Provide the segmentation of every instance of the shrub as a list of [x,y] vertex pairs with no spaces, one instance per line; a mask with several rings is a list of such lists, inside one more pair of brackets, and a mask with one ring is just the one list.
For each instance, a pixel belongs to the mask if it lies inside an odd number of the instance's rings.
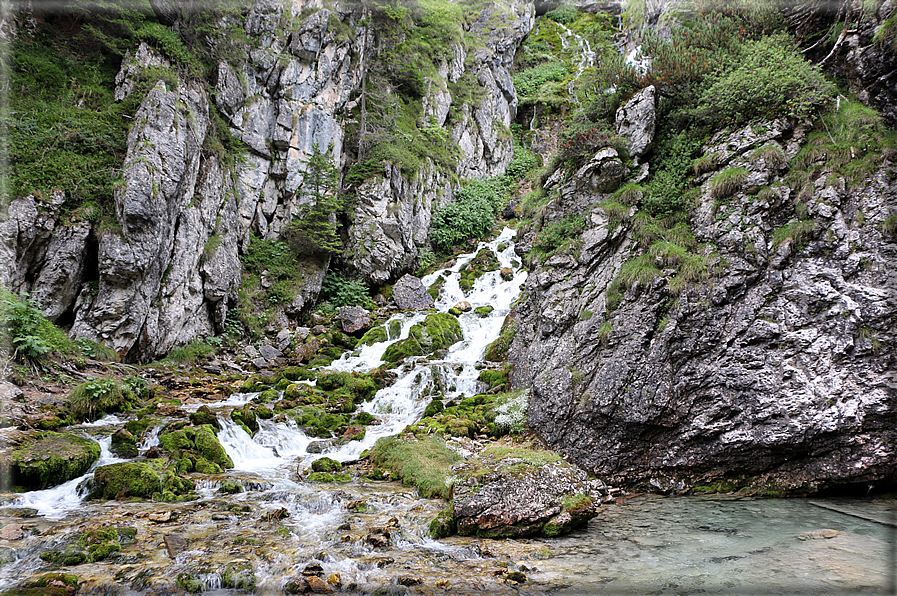
[[367,286],[361,281],[347,279],[329,270],[323,280],[320,298],[335,307],[348,306],[361,306],[370,310],[376,309],[376,305],[370,297]]
[[9,345],[18,355],[37,360],[55,351],[70,352],[73,345],[64,332],[48,320],[34,302],[27,297],[20,297],[0,287],[0,335],[4,345]]
[[718,173],[711,178],[709,183],[711,196],[718,200],[728,197],[738,192],[741,188],[749,173],[747,169],[739,167],[734,167]]
[[699,118],[709,123],[727,122],[738,123],[757,117],[772,118],[782,116],[800,119],[812,116],[816,110],[831,101],[835,94],[835,87],[826,80],[818,67],[806,61],[789,36],[783,33],[768,36],[756,41],[746,41],[740,60],[734,62],[721,74],[713,77],[700,96],[697,108]]
[[519,98],[524,102],[528,99],[532,99],[546,83],[565,80],[569,72],[569,65],[564,62],[556,61],[543,63],[526,69],[513,75],[512,79]]
[[544,16],[556,22],[568,25],[574,22],[579,15],[579,10],[574,6],[566,4],[562,4],[556,8],[546,13]]
[[431,219],[430,240],[438,250],[448,252],[456,245],[468,240],[483,238],[492,232],[496,212],[507,202],[507,190],[509,178],[500,176],[483,180],[468,181],[458,192],[454,201],[434,211]]
[[624,159],[628,154],[628,140],[618,135],[603,123],[584,130],[578,130],[574,128],[565,134],[565,139],[561,144],[554,162],[559,166],[574,170],[584,165],[598,150],[608,147],[615,149]]
[[505,175],[513,179],[519,179],[524,177],[532,170],[539,165],[539,156],[516,143],[514,145],[514,154],[512,160],[506,169]]
[[122,391],[120,386],[113,379],[93,379],[93,380],[82,383],[73,388],[67,402],[67,407],[76,418],[93,420],[108,412],[127,410],[133,405],[131,401],[133,394]]
[[401,478],[406,485],[416,486],[424,497],[431,498],[435,497],[450,498],[451,484],[451,467],[462,458],[456,452],[446,447],[444,441],[435,437],[428,437],[417,440],[409,440],[396,436],[379,439],[371,450],[370,459],[376,465],[390,470],[395,477]]
[[115,350],[95,341],[81,337],[72,342],[84,356],[100,361],[117,362],[120,360],[120,356]]
[[584,217],[576,215],[568,215],[561,220],[547,224],[534,237],[532,243],[533,250],[545,253],[552,253],[572,241],[581,231],[585,229],[586,221]]

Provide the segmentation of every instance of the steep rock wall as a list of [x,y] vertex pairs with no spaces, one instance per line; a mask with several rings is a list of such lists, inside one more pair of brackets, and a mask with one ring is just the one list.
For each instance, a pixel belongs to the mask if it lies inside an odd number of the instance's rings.
[[[230,39],[231,59],[219,61],[212,87],[173,73],[152,87],[135,114],[120,185],[114,196],[116,225],[102,227],[84,220],[73,225],[60,221],[57,212],[65,197],[22,197],[11,204],[8,219],[0,224],[4,258],[0,281],[16,291],[28,291],[54,320],[71,326],[71,335],[104,342],[129,360],[149,360],[191,339],[221,332],[229,309],[235,304],[242,277],[240,258],[255,234],[264,239],[278,239],[308,199],[303,189],[307,161],[315,146],[328,152],[336,164],[343,165],[344,117],[361,82],[365,31],[362,6],[327,10],[317,2],[284,3],[277,0],[258,0],[247,13],[243,26],[247,39]],[[437,126],[446,126],[461,150],[459,175],[484,176],[502,172],[512,156],[510,137],[502,134],[513,118],[516,101],[508,70],[517,44],[533,25],[532,5],[521,0],[488,5],[473,26],[484,42],[476,48],[454,47],[452,61],[443,65],[425,100],[427,114]],[[411,268],[418,248],[425,243],[432,209],[450,200],[458,179],[429,165],[413,175],[403,175],[394,165],[384,164],[384,174],[362,185],[347,236],[346,265],[372,283],[385,283]],[[277,305],[270,326],[275,331],[306,311],[318,295],[330,258],[311,257],[290,304]],[[116,82],[116,100],[122,100],[137,88],[137,77],[172,67],[168,59],[143,43],[125,59]],[[486,98],[479,105],[463,106],[464,118],[446,122],[452,99],[445,85],[472,68]],[[232,166],[210,139],[222,134],[219,111],[231,133],[247,145],[248,152]],[[156,3],[166,22],[183,18],[173,3]]]
[[[545,215],[578,210],[590,219],[577,253],[558,254],[531,271],[523,299],[509,317],[517,331],[509,354],[515,386],[532,386],[528,423],[550,444],[607,481],[659,490],[681,490],[720,478],[743,481],[759,488],[813,490],[836,484],[872,481],[893,474],[897,436],[892,422],[897,414],[897,381],[892,350],[897,328],[893,314],[897,305],[897,239],[881,225],[897,208],[897,188],[892,181],[894,164],[885,160],[863,184],[848,190],[843,179],[829,173],[816,178],[811,196],[803,197],[815,228],[802,239],[781,240],[783,226],[796,222],[790,189],[779,181],[779,168],[753,156],[754,148],[776,145],[790,159],[803,141],[804,129],[778,120],[717,137],[704,154],[717,153],[719,167],[742,166],[750,171],[742,191],[724,205],[716,205],[707,174],[697,180],[702,193],[690,223],[700,240],[716,246],[716,254],[708,256],[714,278],[679,292],[670,290],[673,268],[627,291],[619,307],[606,315],[609,285],[634,251],[628,225],[612,222],[598,204],[608,196],[572,183]],[[769,183],[774,192],[755,195],[758,188]]]

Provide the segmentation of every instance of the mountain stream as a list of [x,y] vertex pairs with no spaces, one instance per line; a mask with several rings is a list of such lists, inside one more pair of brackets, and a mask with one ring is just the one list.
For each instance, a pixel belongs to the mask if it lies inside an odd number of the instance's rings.
[[[198,500],[181,503],[85,501],[85,482],[93,473],[47,490],[3,497],[3,506],[38,510],[32,517],[13,517],[0,510],[0,526],[21,525],[22,535],[0,538],[0,590],[50,569],[38,556],[92,527],[112,526],[137,528],[136,540],[113,559],[64,568],[82,581],[79,593],[130,595],[184,593],[175,581],[184,574],[197,579],[204,594],[279,594],[306,569],[316,569],[334,591],[355,593],[496,594],[593,593],[676,594],[700,592],[714,594],[768,593],[787,594],[880,593],[892,580],[893,528],[796,500],[731,500],[716,498],[620,498],[617,505],[606,505],[590,525],[564,538],[503,541],[461,537],[436,541],[426,537],[427,524],[446,504],[440,500],[419,498],[416,490],[397,483],[354,480],[345,484],[303,483],[296,474],[322,455],[308,452],[313,440],[294,425],[261,420],[254,438],[229,419],[230,410],[256,399],[258,394],[237,394],[209,406],[219,415],[219,438],[235,468],[197,481]],[[397,381],[361,407],[380,422],[367,428],[366,438],[324,451],[325,456],[344,462],[354,461],[380,437],[393,435],[420,418],[437,381],[450,398],[478,393],[477,365],[500,329],[526,278],[514,252],[513,231],[506,229],[495,239],[456,259],[435,306],[444,313],[460,300],[495,309],[484,318],[470,312],[459,316],[465,338],[450,348],[444,360],[400,364]],[[406,313],[393,316],[402,331],[388,340],[350,353],[330,364],[330,369],[363,372],[377,367],[387,346],[404,337],[425,314]],[[498,271],[487,272],[466,295],[459,285],[459,271],[484,247],[494,252],[501,266],[514,268],[513,279],[503,280]],[[109,452],[110,435],[127,421],[109,416],[72,429],[99,442],[103,453],[97,466],[123,461]],[[367,538],[375,528],[389,528],[390,544],[375,546]],[[149,429],[139,446],[141,453],[157,444],[160,426]],[[246,491],[226,495],[218,490],[225,479],[238,480]],[[523,584],[503,579],[504,571],[519,571],[528,578]],[[885,517],[873,502],[850,505]],[[426,288],[433,283],[442,270],[422,280]],[[183,405],[188,413],[206,402]]]

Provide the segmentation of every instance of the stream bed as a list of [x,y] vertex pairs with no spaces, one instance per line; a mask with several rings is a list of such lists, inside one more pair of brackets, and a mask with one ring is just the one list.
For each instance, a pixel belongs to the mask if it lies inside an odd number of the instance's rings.
[[[79,576],[81,594],[183,594],[184,586],[208,594],[279,594],[289,590],[304,573],[322,579],[320,589],[362,594],[618,594],[787,594],[884,593],[892,579],[894,528],[798,500],[751,500],[643,496],[604,506],[588,526],[560,539],[492,540],[456,536],[437,541],[426,536],[429,523],[447,503],[419,497],[417,491],[395,482],[371,481],[356,473],[347,484],[304,482],[310,463],[323,455],[351,465],[381,437],[395,435],[419,418],[437,389],[448,399],[472,396],[482,390],[477,370],[487,346],[496,339],[526,277],[513,250],[513,231],[506,229],[496,238],[457,258],[453,266],[422,279],[426,288],[441,277],[446,278],[435,306],[443,313],[460,301],[494,308],[487,314],[463,313],[459,318],[464,337],[440,360],[411,359],[395,368],[396,381],[360,407],[377,419],[360,441],[323,446],[292,423],[263,421],[253,437],[228,417],[231,410],[256,399],[258,394],[235,394],[217,402],[184,402],[184,413],[208,405],[219,419],[218,437],[235,466],[221,475],[194,475],[198,499],[186,502],[84,501],[93,472],[52,489],[0,496],[0,591],[19,585],[28,578],[56,568],[39,559],[42,552],[68,544],[86,530],[104,527],[135,528],[134,539],[122,540],[122,551],[109,559],[62,568]],[[366,372],[379,366],[387,346],[406,337],[424,313],[394,314],[390,339],[349,353],[327,367],[333,370]],[[125,461],[109,452],[110,435],[127,421],[124,414],[70,429],[98,441],[103,451],[99,465]],[[483,249],[491,250],[504,272],[488,271],[465,293],[459,283],[461,269]],[[872,501],[851,501],[847,506],[885,520],[892,512]],[[148,430],[139,446],[141,454],[158,444],[159,425]],[[239,483],[240,492],[221,492],[225,481]]]

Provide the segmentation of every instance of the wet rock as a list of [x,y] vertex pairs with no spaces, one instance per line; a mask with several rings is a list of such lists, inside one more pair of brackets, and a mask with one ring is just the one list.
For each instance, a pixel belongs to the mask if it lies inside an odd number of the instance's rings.
[[111,439],[110,450],[119,457],[132,458],[138,456],[137,439],[127,430],[123,428],[113,433]]
[[165,534],[163,537],[164,542],[169,555],[172,559],[176,558],[179,554],[187,550],[187,542],[183,535],[177,534]]
[[252,360],[260,357],[261,355],[258,349],[248,343],[243,349],[245,354]]
[[41,489],[60,484],[82,475],[99,459],[100,451],[99,445],[94,441],[67,433],[44,432],[24,435],[15,449],[8,448],[0,453],[0,484],[11,482],[11,485],[4,486],[5,491],[15,485],[30,489]]
[[597,501],[591,494],[587,475],[561,459],[552,452],[514,447],[495,446],[488,448],[466,462],[453,468],[453,475],[460,477],[453,489],[452,499],[458,534],[485,537],[509,537],[534,535],[557,536],[585,523],[596,515]]
[[429,294],[419,278],[406,274],[395,283],[393,287],[393,299],[399,309],[406,310],[425,310],[434,307],[434,300]]
[[312,593],[332,593],[333,589],[326,581],[319,577],[315,576],[310,576],[305,578],[305,580],[309,588]]
[[212,426],[216,431],[221,429],[216,414],[206,405],[202,405],[194,412],[189,415],[189,419],[194,426],[199,426],[207,424]]
[[107,500],[116,498],[123,495],[127,497],[150,498],[155,493],[161,493],[162,489],[161,480],[158,473],[151,466],[142,463],[128,462],[98,467],[94,473],[94,488],[89,497]]
[[307,448],[307,452],[311,454],[318,454],[323,453],[333,447],[333,440],[323,440],[319,441],[314,441],[310,442]]
[[616,115],[616,125],[617,133],[629,140],[629,153],[631,157],[636,158],[646,153],[653,143],[655,130],[655,89],[653,85],[638,92],[623,106],[618,109]]
[[371,323],[370,313],[365,309],[359,306],[344,306],[339,308],[337,316],[342,328],[345,333],[354,333],[368,328]]
[[316,472],[332,472],[340,470],[343,465],[339,462],[330,458],[325,457],[315,460],[312,464],[312,470]]
[[284,593],[289,594],[303,594],[311,590],[305,578],[300,577],[298,578],[290,578],[284,586]]
[[155,413],[159,416],[170,417],[182,417],[185,415],[182,409],[177,404],[164,402],[161,402],[157,404]]
[[9,540],[21,540],[25,535],[22,524],[9,524],[0,529],[0,539]]
[[513,279],[514,273],[513,269],[509,267],[501,267],[500,272],[501,278],[506,281],[510,281]]
[[442,511],[431,522],[428,529],[428,534],[435,539],[441,539],[453,535],[457,530],[457,524],[453,507],[449,506]]
[[467,301],[460,301],[452,307],[462,312],[468,312],[472,309],[472,305]]
[[222,588],[231,589],[250,591],[254,590],[256,582],[256,576],[252,564],[247,562],[236,563],[226,566],[221,574],[222,578]]
[[408,338],[397,342],[389,346],[384,353],[382,359],[387,362],[396,363],[410,356],[424,355],[438,352],[446,349],[463,337],[458,319],[447,312],[428,315],[423,322],[415,325],[410,329]]
[[31,518],[38,516],[38,510],[33,508],[19,507],[7,507],[0,509],[0,515],[12,517]]
[[278,350],[282,352],[288,348],[292,340],[291,332],[287,329],[282,329],[277,335],[275,339],[275,343]]
[[162,523],[170,521],[172,518],[172,511],[163,511],[161,512],[154,512],[147,515],[147,518],[151,521],[157,523]]
[[315,576],[319,577],[322,576],[324,571],[322,566],[318,563],[313,562],[306,565],[302,573],[304,577]]
[[324,325],[320,324],[319,324],[314,326],[311,329],[311,333],[315,335],[322,335],[326,333],[327,329]]

